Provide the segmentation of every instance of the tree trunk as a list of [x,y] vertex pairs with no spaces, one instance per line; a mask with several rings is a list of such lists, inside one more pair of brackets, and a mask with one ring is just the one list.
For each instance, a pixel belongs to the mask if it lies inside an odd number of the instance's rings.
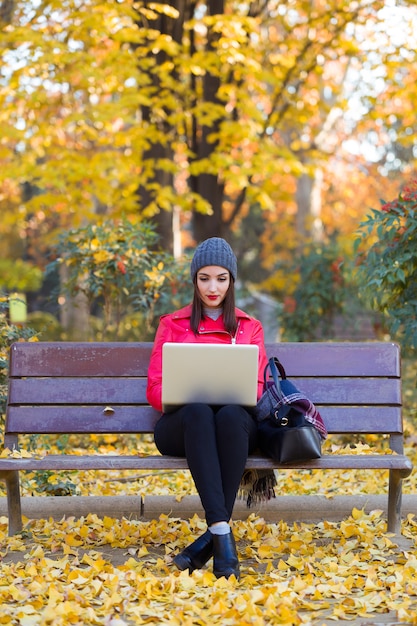
[[[198,213],[193,213],[192,224],[193,236],[197,242],[209,236],[225,236],[228,228],[223,221],[222,210],[224,195],[224,186],[216,174],[203,173],[191,178],[189,182],[192,191],[202,196],[209,203],[212,212],[209,216]],[[196,3],[185,0],[173,1],[168,3],[179,11],[178,18],[171,18],[161,14],[152,22],[152,26],[160,32],[171,36],[175,42],[182,43],[184,22],[194,15]],[[219,131],[221,121],[209,126],[198,126],[195,122],[190,143],[191,148],[197,160],[208,158],[216,149],[217,144],[208,140],[209,135],[215,134]],[[174,247],[172,217],[171,211],[161,210],[152,218],[156,223],[161,245],[169,252],[173,252]],[[202,96],[205,102],[218,103],[217,94],[220,84],[220,79],[207,73],[202,79]],[[173,159],[173,151],[169,145],[154,144],[143,156],[143,160]],[[224,14],[224,0],[207,0],[206,4],[207,14],[212,16]],[[157,169],[153,179],[160,185],[173,186],[175,182],[171,174]],[[141,208],[144,209],[154,200],[153,193],[144,187],[139,187],[138,194]],[[219,34],[208,31],[206,49],[211,51]],[[141,111],[142,118],[146,121],[151,121],[152,112],[144,107]],[[161,65],[165,60],[165,53],[159,52],[157,58]],[[158,81],[154,73],[150,73],[150,78],[156,86]],[[162,129],[164,134],[168,136],[172,129],[168,127]],[[193,52],[193,34],[191,30],[191,55]],[[152,183],[152,179],[147,182]]]
[[[87,341],[93,339],[90,335],[90,308],[86,296],[80,291],[76,297],[72,298],[67,296],[61,300],[59,313],[60,323],[65,330],[72,341]],[[68,278],[67,273],[67,269],[65,265],[61,265],[60,270],[60,278],[61,284],[65,284]]]
[[[159,238],[158,244],[167,252],[172,253],[173,247],[172,212],[164,209],[159,209],[159,212],[152,216],[152,221],[155,225]],[[169,146],[163,146],[159,144],[154,144],[149,150],[144,153],[143,157],[144,161],[151,160],[158,162],[158,159],[173,159],[173,152]],[[154,179],[160,185],[168,187],[172,187],[174,184],[173,175],[163,170],[155,170]],[[140,186],[138,190],[139,199],[141,208],[145,208],[154,200],[153,193],[144,187]],[[149,115],[149,111],[145,114]]]
[[[216,174],[201,174],[192,178],[190,182],[193,191],[201,195],[211,206],[212,214],[206,215],[199,213],[193,213],[192,226],[194,238],[198,242],[208,237],[226,235],[222,212],[224,193],[224,186]],[[209,135],[218,133],[221,121],[220,120],[208,127],[204,126],[198,128],[195,124],[192,142],[192,148],[197,160],[207,158],[216,150],[217,143],[208,140]],[[220,103],[217,97],[220,81],[217,77],[207,74],[203,78],[203,97],[205,102]],[[207,9],[209,15],[219,15],[224,13],[224,0],[208,0]],[[209,32],[206,46],[208,51],[213,49],[213,45],[219,34]]]
[[[175,41],[180,43],[183,38],[183,29],[184,23],[194,11],[194,3],[187,0],[171,0],[168,4],[177,9],[179,13],[177,18],[173,18],[160,14],[156,20],[149,20],[154,28],[163,34],[169,35]],[[173,233],[172,210],[160,209],[152,218],[159,236],[159,243],[165,251],[172,253],[174,248]],[[143,155],[143,161],[151,160],[156,163],[161,159],[172,160],[175,156],[170,144],[163,145],[155,142]],[[174,179],[172,174],[160,169],[156,169],[153,179],[159,186],[174,187]],[[141,185],[138,189],[139,204],[143,210],[154,200],[154,192]],[[152,111],[146,107],[142,107],[141,116],[144,121],[152,123]],[[164,122],[159,122],[162,126],[162,131],[167,137],[173,129]],[[157,59],[159,64],[163,64],[167,58],[165,52],[158,52]],[[148,75],[155,86],[159,87],[159,81],[154,72]],[[152,180],[147,180],[150,185]]]
[[311,239],[316,242],[322,241],[323,235],[323,231],[321,219],[321,195],[322,175],[321,170],[316,170],[314,178],[306,174],[301,175],[297,181],[296,198],[297,207],[296,226],[299,242],[299,248],[302,250],[304,243],[307,239]]
[[0,24],[6,25],[11,23],[14,10],[14,4],[15,4],[14,0],[3,0],[0,4]]

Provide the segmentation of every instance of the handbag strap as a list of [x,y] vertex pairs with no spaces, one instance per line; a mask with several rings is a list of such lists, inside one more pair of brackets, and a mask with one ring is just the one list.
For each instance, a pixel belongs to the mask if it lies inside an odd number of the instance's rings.
[[268,378],[268,369],[270,370],[274,382],[278,390],[280,390],[280,384],[278,378],[278,372],[283,380],[287,378],[285,370],[282,364],[277,357],[270,357],[267,364],[264,369],[264,388],[267,388]]
[[287,378],[286,373],[284,367],[277,357],[271,357],[270,360],[274,363],[271,367],[272,370],[278,370],[280,375],[283,380]]
[[286,374],[285,370],[283,366],[277,357],[271,357],[269,360],[269,368],[276,388],[279,394],[280,398],[282,398],[284,394],[283,394],[278,376],[278,372],[281,377],[282,381],[286,379]]
[[[284,396],[278,376],[278,372],[281,377],[282,381],[286,379],[286,373],[284,368],[282,364],[277,357],[271,357],[268,362],[269,369],[270,369],[274,384],[276,388],[280,401]],[[288,424],[288,420],[287,416],[291,409],[289,405],[282,404],[279,409],[275,409],[274,414],[274,419],[279,422],[282,427]]]

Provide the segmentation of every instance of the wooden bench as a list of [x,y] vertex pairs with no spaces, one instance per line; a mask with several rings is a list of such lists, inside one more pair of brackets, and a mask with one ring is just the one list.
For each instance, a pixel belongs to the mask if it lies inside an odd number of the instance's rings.
[[[12,344],[10,355],[9,388],[4,445],[11,450],[19,448],[19,435],[49,433],[152,433],[158,414],[146,404],[145,394],[147,370],[152,343],[104,343],[40,342]],[[403,454],[403,428],[401,408],[400,350],[396,344],[377,342],[373,343],[284,343],[267,345],[268,355],[278,355],[287,370],[287,374],[318,407],[330,433],[351,436],[358,433],[385,435],[391,451],[368,454],[326,454],[321,459],[285,465],[282,469],[389,470],[388,507],[388,531],[401,533],[401,506],[402,480],[412,472],[411,461]],[[0,477],[6,481],[10,535],[22,530],[19,472],[26,470],[154,470],[187,468],[186,459],[156,455],[143,456],[73,455],[69,449],[66,454],[47,455],[43,458],[0,458]],[[273,460],[260,456],[250,456],[247,468],[277,468]]]

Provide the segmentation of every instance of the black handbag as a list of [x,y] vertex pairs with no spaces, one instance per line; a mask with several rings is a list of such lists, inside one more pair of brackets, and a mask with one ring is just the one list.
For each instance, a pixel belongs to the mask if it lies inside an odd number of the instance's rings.
[[[326,431],[320,415],[312,403],[300,393],[292,383],[288,380],[283,366],[276,357],[271,357],[265,369],[264,376],[265,391],[258,403],[257,410],[257,417],[259,421],[259,444],[262,452],[281,464],[319,458],[321,457],[321,445]],[[321,434],[314,424],[314,421],[324,429]],[[272,381],[268,381],[268,368],[272,376]],[[305,415],[304,408],[310,413],[310,419]],[[282,380],[281,382],[278,377],[279,373]],[[268,414],[264,413],[268,407]]]

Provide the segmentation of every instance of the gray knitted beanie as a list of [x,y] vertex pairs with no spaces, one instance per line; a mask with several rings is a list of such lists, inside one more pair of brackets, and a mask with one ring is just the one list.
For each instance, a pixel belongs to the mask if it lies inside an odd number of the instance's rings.
[[192,280],[194,280],[196,273],[203,267],[213,265],[223,267],[229,271],[235,282],[237,275],[237,259],[231,247],[224,239],[217,237],[213,237],[204,241],[197,246],[191,264],[190,271]]

